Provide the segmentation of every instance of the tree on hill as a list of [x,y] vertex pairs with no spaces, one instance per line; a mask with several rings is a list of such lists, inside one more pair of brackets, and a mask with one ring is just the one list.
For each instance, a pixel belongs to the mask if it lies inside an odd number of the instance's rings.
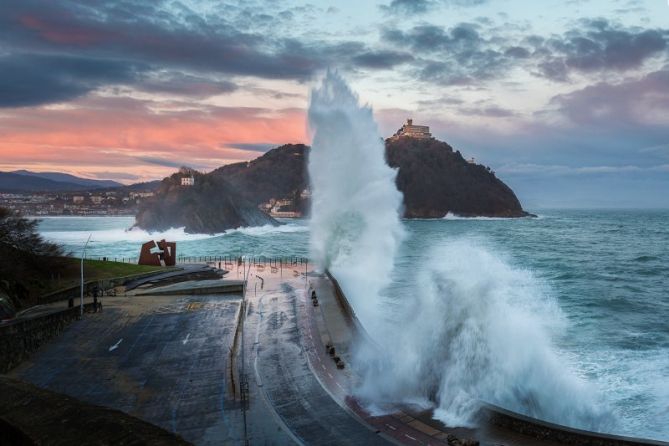
[[7,294],[15,307],[19,308],[38,298],[30,291],[39,287],[40,283],[61,272],[63,265],[62,258],[64,254],[61,246],[45,241],[37,231],[38,221],[28,219],[5,208],[0,207],[0,294]]
[[63,252],[61,247],[55,244],[47,242],[38,234],[37,230],[38,220],[30,220],[6,208],[0,207],[0,244],[37,256],[62,256]]

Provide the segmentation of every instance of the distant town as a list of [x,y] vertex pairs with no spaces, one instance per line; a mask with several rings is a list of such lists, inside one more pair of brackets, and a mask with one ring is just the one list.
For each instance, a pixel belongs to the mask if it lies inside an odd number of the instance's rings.
[[[0,172],[0,205],[27,216],[136,216],[143,201],[159,193],[160,181],[133,184],[128,186],[109,180],[91,180],[56,172],[33,172],[24,171]],[[284,175],[298,178],[295,184],[302,184],[300,188],[279,192],[275,195],[261,194],[251,199],[256,207],[273,218],[302,218],[309,207],[311,192],[300,179],[306,174],[301,170],[303,166],[292,167]],[[392,144],[403,145],[402,141],[435,141],[428,126],[414,124],[413,119],[409,118],[388,140]],[[188,167],[182,167],[177,173],[177,185],[183,188],[196,187],[198,172]],[[235,176],[247,170],[253,162],[238,163],[246,168],[236,171]],[[248,192],[249,184],[242,182],[236,186]],[[291,149],[286,154],[288,160],[298,154]],[[466,162],[472,165],[477,165],[475,158],[467,158]],[[493,171],[487,166],[487,171],[494,175]]]
[[0,207],[5,207],[28,216],[62,216],[103,215],[119,216],[128,215],[135,216],[139,203],[144,199],[154,195],[154,191],[135,191],[115,190],[117,191],[57,192],[0,193]]

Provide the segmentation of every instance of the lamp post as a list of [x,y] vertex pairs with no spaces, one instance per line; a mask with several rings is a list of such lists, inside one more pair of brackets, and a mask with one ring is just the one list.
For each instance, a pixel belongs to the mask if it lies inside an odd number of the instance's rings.
[[92,234],[90,234],[83,248],[81,260],[81,283],[80,306],[80,315],[83,316],[84,300],[84,261],[86,249],[89,242],[91,238]]

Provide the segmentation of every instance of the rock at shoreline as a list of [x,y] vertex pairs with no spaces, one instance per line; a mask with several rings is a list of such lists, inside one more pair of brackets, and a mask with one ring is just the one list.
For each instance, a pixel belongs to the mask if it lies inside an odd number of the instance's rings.
[[[164,179],[154,196],[140,204],[135,226],[149,231],[162,231],[172,228],[184,227],[186,233],[204,233],[213,234],[240,227],[271,225],[278,225],[278,222],[262,211],[255,205],[242,196],[237,190],[222,177],[209,174],[204,174],[188,169],[182,169],[177,173]],[[183,185],[182,178],[193,178],[193,185]]]
[[386,140],[386,156],[389,166],[399,168],[396,183],[404,198],[404,218],[442,218],[450,213],[466,217],[523,217],[532,215],[523,210],[519,201],[513,191],[505,184],[487,167],[466,161],[458,151],[454,151],[450,145],[432,138],[421,139],[406,137]]
[[[260,208],[268,210],[277,199],[291,203],[288,209],[299,215],[307,215],[310,206],[309,195],[303,193],[309,186],[307,167],[309,147],[301,144],[288,144],[276,148],[251,161],[226,165],[204,175],[186,168],[163,180],[155,196],[141,203],[136,219],[136,226],[149,230],[164,230],[174,227],[184,227],[188,233],[218,233],[229,229],[278,223]],[[400,137],[386,140],[386,158],[390,166],[398,169],[396,184],[404,197],[404,218],[442,218],[449,213],[467,217],[522,217],[531,215],[524,211],[514,192],[487,167],[467,161],[447,143],[431,138]],[[193,184],[187,179],[192,176]]]

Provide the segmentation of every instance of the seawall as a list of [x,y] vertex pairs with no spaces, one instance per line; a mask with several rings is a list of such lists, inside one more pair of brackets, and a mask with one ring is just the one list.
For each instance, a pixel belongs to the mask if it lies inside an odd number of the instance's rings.
[[[492,405],[482,402],[479,417],[480,428],[483,434],[492,438],[507,437],[519,434],[528,439],[531,443],[523,442],[519,444],[535,444],[531,439],[537,439],[536,444],[561,444],[573,446],[669,446],[667,442],[591,432],[572,428],[547,422],[520,414]],[[326,270],[326,275],[332,282],[336,298],[346,318],[350,320],[358,335],[370,338],[357,318],[354,311],[337,280],[330,272]],[[492,441],[496,444],[500,442]]]

